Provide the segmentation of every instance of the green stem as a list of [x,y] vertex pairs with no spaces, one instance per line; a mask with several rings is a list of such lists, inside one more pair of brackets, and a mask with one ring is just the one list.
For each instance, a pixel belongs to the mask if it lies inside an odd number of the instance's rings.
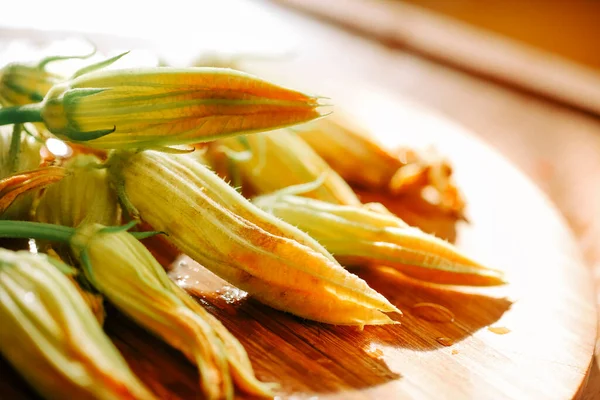
[[21,141],[22,125],[20,124],[15,124],[13,128],[10,145],[9,152],[9,165],[11,174],[17,172],[18,161],[19,157]]
[[12,221],[6,220],[4,221],[0,221],[0,237],[11,238],[30,238],[63,242],[68,243],[75,232],[74,228],[57,225],[42,223],[22,221]]
[[33,122],[43,122],[41,114],[42,107],[40,103],[36,104],[32,104],[21,106],[10,107],[0,108],[0,125],[4,125],[20,123]]

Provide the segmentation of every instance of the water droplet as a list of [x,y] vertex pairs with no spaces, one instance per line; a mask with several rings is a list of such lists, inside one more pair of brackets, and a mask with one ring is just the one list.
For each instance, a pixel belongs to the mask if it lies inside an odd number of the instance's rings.
[[453,349],[451,353],[453,355],[455,355],[459,353],[459,350]]
[[27,292],[23,297],[23,301],[30,304],[34,302],[35,300],[35,296],[33,292]]
[[38,252],[38,248],[35,239],[29,239],[28,241],[29,251],[34,254],[37,254]]
[[454,343],[450,338],[444,337],[439,337],[435,339],[437,340],[436,341],[444,346],[450,346],[454,344]]
[[174,276],[175,282],[178,286],[184,289],[185,289],[189,286],[188,283],[189,275],[185,274],[187,275],[176,275]]
[[487,329],[493,333],[500,335],[503,335],[508,333],[511,332],[509,328],[499,326],[497,327],[488,326]]
[[178,262],[177,266],[183,268],[187,267],[188,264],[186,260],[182,260]]
[[223,300],[228,304],[234,304],[239,302],[247,297],[247,293],[244,291],[235,287],[229,286],[225,286],[216,292],[219,293],[219,297]]
[[455,317],[451,311],[445,307],[434,303],[423,302],[413,305],[412,310],[413,314],[419,318],[432,322],[446,323],[453,322]]
[[381,348],[379,348],[376,344],[372,343],[367,344],[369,345],[363,346],[362,350],[370,357],[376,359],[381,359],[384,354]]

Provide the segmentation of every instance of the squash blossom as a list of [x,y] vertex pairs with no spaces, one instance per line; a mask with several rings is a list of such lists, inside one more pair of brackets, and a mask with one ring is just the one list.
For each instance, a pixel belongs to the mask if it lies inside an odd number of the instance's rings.
[[[391,195],[411,195],[436,209],[457,219],[464,219],[465,199],[458,189],[452,175],[452,169],[449,162],[432,150],[418,151],[408,148],[390,150],[380,143],[371,133],[352,122],[350,118],[336,113],[336,115],[296,129],[300,137],[307,143],[344,179],[351,185],[371,192],[386,192]],[[357,166],[369,166],[363,168]]]
[[18,106],[41,102],[52,86],[64,80],[62,76],[50,72],[45,68],[48,64],[62,60],[77,59],[85,59],[95,54],[95,48],[91,53],[80,56],[51,56],[44,58],[35,64],[15,63],[6,64],[0,71],[0,105],[5,107],[14,106]]
[[68,175],[59,182],[48,187],[41,196],[35,210],[35,220],[42,222],[74,227],[79,226],[82,222],[97,223],[110,226],[120,223],[120,210],[116,193],[109,183],[105,169],[98,168],[102,162],[95,155],[78,155],[64,163],[64,168],[68,171]]
[[[28,135],[21,135],[20,126],[16,126],[12,133],[6,129],[0,129],[0,179],[4,179],[16,173],[38,169],[42,160],[40,152],[43,145]],[[15,200],[12,204],[2,215],[0,219],[27,219],[33,202],[33,194],[24,194]]]
[[385,312],[399,312],[397,308],[360,278],[343,269],[327,251],[308,235],[256,207],[209,169],[186,155],[169,155],[154,151],[115,152],[109,160],[109,174],[114,181],[121,199],[132,215],[137,215],[153,227],[168,234],[167,239],[188,255],[220,277],[250,294],[266,305],[305,318],[333,324],[362,326],[395,323]]
[[17,106],[41,102],[53,85],[61,81],[61,78],[36,65],[35,66],[13,63],[15,64],[9,64],[0,70],[0,104],[6,107],[11,106]]
[[501,271],[486,267],[462,253],[453,245],[432,235],[427,234],[416,228],[408,226],[405,222],[389,213],[384,213],[365,206],[359,207],[333,204],[289,194],[294,188],[286,188],[287,193],[281,192],[254,198],[252,203],[306,232],[316,239],[342,263],[349,265],[382,265],[394,268],[407,275],[422,280],[444,284],[473,285],[487,286],[505,283]]
[[81,266],[86,280],[122,312],[181,352],[198,367],[200,375],[200,385],[207,399],[230,399],[234,397],[233,385],[255,397],[272,397],[272,385],[257,381],[247,355],[241,345],[216,318],[211,316],[170,279],[164,270],[142,243],[135,239],[151,236],[155,232],[125,232],[132,224],[121,227],[107,227],[97,224],[83,224],[77,229],[51,224],[15,221],[0,221],[0,237],[33,238],[68,243]]
[[[347,183],[300,137],[290,129],[280,131],[259,133],[254,135],[232,137],[218,140],[209,144],[206,159],[217,164],[222,153],[232,165],[230,175],[239,172],[244,189],[248,186],[251,192],[258,194],[264,194],[272,192],[294,185],[312,182],[321,177],[325,178],[323,183],[311,191],[301,194],[305,196],[337,204],[361,205],[360,201]],[[235,175],[230,177],[235,181]]]
[[318,98],[279,86],[245,73],[228,69],[214,68],[191,68],[181,69],[160,67],[88,72],[64,83],[53,86],[40,104],[0,109],[0,124],[43,121],[50,132],[62,139],[77,142],[85,142],[88,146],[100,148],[132,148],[155,147],[202,142],[225,136],[269,130],[299,124],[320,117]]
[[68,267],[41,254],[33,254],[23,251],[15,252],[0,248],[0,331],[0,352],[7,360],[33,387],[39,394],[48,399],[134,399],[145,400],[156,398],[132,372],[121,355],[104,332],[75,286],[63,272],[70,273]]
[[[0,180],[0,217],[4,217],[4,214],[12,205],[23,197],[31,197],[33,191],[38,190],[46,186],[51,185],[59,181],[65,177],[67,173],[66,169],[59,167],[52,166],[48,167],[43,167],[33,170],[14,174]],[[28,217],[27,213],[28,209],[24,209],[24,218]]]
[[[87,284],[78,271],[78,274],[66,275],[75,287],[86,303],[98,322],[103,326],[105,318],[104,300],[102,296],[95,291],[92,291],[90,286]],[[43,249],[42,251],[51,259],[67,265],[72,265],[72,258],[70,254],[66,254],[71,261],[67,264],[52,246],[40,246],[40,241],[36,241],[37,249]]]

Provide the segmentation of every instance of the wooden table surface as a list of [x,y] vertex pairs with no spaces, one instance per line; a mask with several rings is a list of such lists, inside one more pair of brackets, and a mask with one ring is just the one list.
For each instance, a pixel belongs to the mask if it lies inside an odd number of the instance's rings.
[[[361,53],[353,62],[345,63],[345,70],[365,68],[360,78],[435,111],[461,125],[498,150],[531,179],[558,207],[567,220],[580,245],[595,282],[596,290],[600,294],[600,156],[600,114],[589,112],[590,107],[579,107],[555,101],[543,93],[536,94],[518,84],[505,85],[502,78],[498,79],[494,70],[481,74],[478,61],[466,71],[454,68],[460,62],[443,63],[432,62],[426,51],[424,55],[418,47],[405,46],[400,42],[393,42],[389,35],[370,35],[370,41],[349,39],[352,34],[366,34],[365,25],[384,32],[394,31],[396,27],[390,25],[394,15],[401,25],[405,17],[397,12],[407,7],[401,2],[377,2],[381,7],[366,16],[379,15],[383,17],[365,22],[357,11],[356,23],[352,24],[342,15],[351,13],[353,1],[345,1],[345,13],[315,13],[314,7],[307,7],[311,16],[322,15],[326,21],[339,21],[330,14],[341,15],[340,20],[345,28],[330,29],[327,43],[333,44],[321,54],[330,54],[332,59],[345,59],[340,54]],[[537,52],[511,42],[502,42],[501,50],[508,49],[508,55],[502,57],[502,51],[494,54],[498,63],[513,63],[505,58],[526,53],[524,59],[537,59],[529,65],[516,61],[526,76],[531,76],[531,71],[544,71],[540,76],[555,75],[555,58],[550,56],[546,61]],[[600,344],[596,344],[596,355],[587,386],[581,394],[584,399],[600,399]],[[597,75],[591,79],[581,78],[580,68],[575,66],[575,71],[563,79],[573,81],[573,87],[586,86],[598,90]],[[415,10],[425,21],[438,20],[438,16]],[[596,295],[596,307],[600,312],[600,295]],[[466,34],[459,32],[456,39],[462,41]],[[312,45],[323,44],[324,40],[315,39]],[[311,27],[315,31],[321,25],[315,22]],[[473,32],[468,30],[465,37],[472,38]],[[470,49],[475,53],[480,42]],[[299,2],[291,0],[296,10]],[[351,33],[345,35],[340,32],[348,29]],[[546,80],[550,91],[554,85]],[[421,28],[416,21],[413,29]],[[481,31],[476,34],[486,36]]]
[[[587,112],[568,107],[436,63],[409,52],[392,49],[373,41],[354,36],[320,21],[315,21],[278,6],[262,3],[258,7],[265,10],[264,25],[293,27],[297,58],[282,66],[257,61],[247,67],[268,73],[274,78],[308,88],[315,84],[308,78],[318,71],[321,81],[317,84],[324,92],[329,88],[339,87],[341,82],[350,90],[354,85],[367,96],[374,96],[364,103],[370,105],[401,104],[389,110],[420,110],[402,115],[403,119],[419,126],[418,119],[411,118],[413,114],[427,119],[427,112],[452,122],[439,124],[441,132],[450,132],[446,139],[456,136],[458,142],[473,143],[471,148],[484,153],[490,150],[476,141],[481,140],[498,150],[541,188],[562,212],[579,243],[589,267],[600,278],[600,119]],[[553,207],[545,203],[544,196],[535,195],[532,205],[531,193],[537,193],[501,160],[490,170],[490,178],[501,176],[497,188],[503,195],[495,202],[488,198],[498,215],[512,216],[507,221],[517,221],[517,217],[537,204],[546,220],[560,225],[560,217],[554,213]],[[564,385],[547,379],[550,377],[545,369],[536,375],[536,386],[548,391],[544,393],[561,398],[578,394],[590,399],[600,391],[596,364],[592,369],[589,387],[580,391],[586,371],[579,368],[569,369],[568,359],[559,360],[555,365]],[[595,322],[589,311],[595,305],[583,285],[578,297],[589,300],[578,308],[588,320],[579,320],[575,312],[569,317],[569,309],[560,312],[561,318],[576,323],[589,331],[582,333],[580,346],[574,351],[568,339],[551,345],[549,348],[534,349],[540,355],[525,368],[538,368],[534,362],[553,361],[543,351],[561,355],[561,349],[570,349],[572,356],[582,361],[593,344]],[[116,314],[114,322],[109,323],[109,331],[127,356],[139,354],[150,348],[158,348],[159,357],[164,357],[171,366],[183,361]],[[486,321],[476,321],[458,311],[457,319],[467,326],[467,337],[452,338],[472,349],[455,356],[466,358],[473,350],[468,343],[479,343],[482,335],[487,335],[481,343],[491,341],[500,347],[508,345],[512,334],[497,336],[481,328],[496,322],[509,307],[505,303],[487,303],[481,297],[477,308],[484,308],[496,317]],[[358,366],[352,378],[355,388],[365,384],[359,378],[367,368],[374,368],[382,381],[367,383],[377,392],[378,385],[393,382],[408,371],[387,366],[378,357],[358,357],[355,360]],[[193,381],[193,369],[164,371],[145,361],[133,368],[150,375],[165,374],[158,379],[170,385],[171,392],[192,393],[185,382]],[[543,253],[542,259],[552,264],[553,251],[543,252],[549,241],[565,238],[558,247],[577,260],[576,251],[569,245],[568,233],[560,228],[557,235],[550,237],[543,228],[541,236],[532,234],[522,239],[531,241],[530,247]],[[355,340],[359,334],[347,330],[309,328],[309,334],[321,338],[321,346],[327,346],[332,334]],[[572,270],[550,276],[576,286],[588,279],[578,260]],[[473,238],[480,226],[477,220],[461,244],[484,254],[485,242]],[[29,393],[12,372],[8,372],[8,379],[18,383],[7,386],[7,379],[0,381],[0,393]],[[531,270],[541,276],[520,281],[527,288],[544,284],[543,264]],[[486,206],[471,196],[473,212],[485,221]],[[554,327],[547,335],[551,338],[568,338],[568,327]],[[452,360],[452,352],[427,339],[425,345],[442,351],[441,359]],[[274,378],[263,358],[256,360],[262,378]],[[344,380],[349,372],[335,371],[321,379]],[[128,346],[133,336],[147,339],[145,347]],[[469,187],[481,177],[465,172],[463,182]],[[262,312],[252,303],[243,306],[242,313],[257,314]],[[305,340],[282,333],[292,344],[304,348]],[[457,157],[460,150],[450,142],[446,143],[447,152]],[[454,380],[465,379],[460,370],[447,371]],[[415,385],[414,390],[401,388],[398,394],[421,394]],[[294,329],[299,322],[288,318],[287,332]],[[444,295],[425,290],[423,296],[437,298]],[[536,218],[525,224],[530,230],[536,227]],[[516,378],[506,374],[502,379],[509,383]],[[398,302],[409,307],[409,300],[399,298]],[[518,182],[512,185],[504,179],[513,177]],[[404,134],[410,134],[410,124],[403,127]],[[314,348],[305,348],[309,360]],[[215,312],[226,318],[227,309]],[[540,332],[530,332],[545,337],[542,323]],[[390,289],[382,286],[380,290],[389,295]],[[280,331],[283,327],[272,326],[267,329]],[[272,348],[258,348],[267,354]],[[467,162],[462,168],[476,167]],[[234,323],[228,325],[236,333]],[[574,300],[568,294],[566,302]],[[319,367],[323,371],[334,367]],[[560,309],[560,303],[551,306]],[[301,385],[291,389],[301,390]]]

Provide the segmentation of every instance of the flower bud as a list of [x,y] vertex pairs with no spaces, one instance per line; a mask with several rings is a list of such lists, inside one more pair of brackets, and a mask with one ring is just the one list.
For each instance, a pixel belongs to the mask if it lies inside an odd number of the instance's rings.
[[241,175],[243,186],[248,185],[251,192],[258,194],[264,194],[276,191],[289,186],[312,182],[323,176],[323,183],[311,191],[301,194],[304,196],[338,204],[361,205],[360,201],[349,186],[314,150],[292,131],[288,130],[260,133],[255,135],[241,136],[223,139],[210,143],[207,157],[215,159],[220,152],[230,156],[229,161]]
[[0,104],[6,107],[11,106],[17,106],[41,102],[52,86],[61,80],[60,77],[47,71],[46,69],[37,65],[29,65],[18,63],[13,63],[7,65],[0,70]]
[[187,294],[170,280],[160,264],[156,261],[142,243],[125,231],[116,231],[112,228],[105,228],[97,224],[89,224],[80,226],[70,241],[73,252],[83,265],[84,273],[90,283],[121,311],[180,351],[193,363],[197,365],[200,375],[200,385],[208,399],[233,398],[232,378],[229,370],[235,371],[234,377],[239,386],[254,395],[261,396],[269,395],[269,386],[257,381],[247,359],[240,359],[248,363],[241,363],[238,354],[230,354],[228,349],[233,348],[238,350],[242,347],[215,318],[211,317],[200,307],[192,308],[188,306],[190,299],[182,300]]
[[[34,170],[40,166],[41,158],[40,151],[43,145],[28,135],[22,135],[17,137],[18,141],[16,144],[18,149],[17,153],[11,155],[11,144],[14,133],[0,127],[0,179],[5,178],[15,173],[20,172]],[[33,194],[24,194],[14,201],[10,207],[3,213],[0,219],[14,219],[23,220],[28,219],[33,201]]]
[[397,217],[364,207],[337,205],[293,195],[278,193],[254,198],[254,204],[306,232],[316,239],[342,263],[352,265],[382,265],[392,267],[409,276],[419,279],[442,284],[477,285],[485,286],[503,284],[502,272],[482,265],[463,254],[454,245],[409,226]]
[[35,217],[37,221],[60,225],[76,227],[83,223],[97,223],[109,226],[118,225],[120,221],[120,210],[116,193],[109,183],[105,169],[99,169],[100,160],[92,155],[77,155],[65,163],[64,167],[68,172],[68,176],[45,190],[38,203],[36,209]]
[[21,199],[22,197],[31,195],[31,191],[39,189],[52,184],[63,179],[67,172],[64,168],[50,166],[52,167],[43,167],[33,170],[14,174],[0,180],[0,216],[3,216],[6,210],[10,208],[12,204]]
[[130,148],[155,147],[202,142],[229,135],[269,130],[302,123],[319,117],[317,98],[275,85],[243,72],[217,68],[195,68],[179,69],[163,67],[89,72],[65,83],[53,87],[45,98],[41,112],[41,118],[52,133],[63,139],[78,142],[85,141],[88,146],[103,148]]
[[313,320],[343,325],[389,324],[394,322],[384,313],[399,310],[359,278],[343,269],[326,250],[306,234],[257,208],[206,167],[186,156],[165,154],[153,151],[135,153],[116,153],[109,161],[109,172],[123,195],[122,201],[134,212],[156,229],[166,232],[169,239],[182,251],[225,280],[249,293],[262,302],[274,308]]
[[[66,275],[55,266],[56,262],[41,254],[33,254],[24,251],[16,252],[0,249],[0,339],[0,352],[33,387],[39,394],[48,399],[138,399],[143,400],[155,398],[134,375],[121,355],[105,334],[84,300]],[[67,269],[64,263],[60,268]]]
[[350,184],[361,189],[376,192],[385,192],[395,196],[402,196],[419,199],[423,202],[430,204],[440,211],[459,219],[464,219],[465,202],[452,177],[452,169],[449,162],[432,149],[425,151],[418,151],[408,148],[403,148],[392,151],[386,148],[373,137],[370,132],[362,129],[348,118],[337,115],[297,129],[298,134],[338,173]]

